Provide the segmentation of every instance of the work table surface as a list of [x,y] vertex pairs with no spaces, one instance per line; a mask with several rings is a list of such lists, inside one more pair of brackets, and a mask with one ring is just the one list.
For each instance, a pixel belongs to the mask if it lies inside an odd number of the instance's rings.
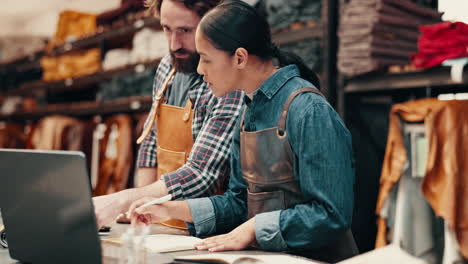
[[[155,255],[149,257],[149,263],[157,264],[164,260],[165,256],[171,257],[175,257],[187,255],[203,254],[207,254],[207,251],[187,250],[185,251],[181,251],[169,253],[165,253],[161,255]],[[151,230],[151,234],[163,234],[184,235],[188,235],[188,232],[184,230],[180,230],[159,225],[152,225]],[[118,250],[118,247],[111,245],[108,243],[101,243],[102,247],[102,250],[104,254],[103,259],[103,263],[105,264],[122,263],[122,260],[108,256],[112,250]],[[101,239],[108,238],[117,238],[121,236],[129,226],[128,224],[113,224],[111,230],[111,231],[108,235],[104,236],[100,236]],[[9,254],[8,249],[0,248],[0,264],[6,264],[21,263],[17,261],[12,259],[11,259]],[[267,254],[275,255],[281,253],[274,253],[261,251],[249,250],[245,250],[243,251],[229,252],[229,254],[249,254],[253,255],[260,254],[264,255]],[[0,216],[0,225],[2,225],[2,220]],[[312,260],[311,263],[315,263]]]

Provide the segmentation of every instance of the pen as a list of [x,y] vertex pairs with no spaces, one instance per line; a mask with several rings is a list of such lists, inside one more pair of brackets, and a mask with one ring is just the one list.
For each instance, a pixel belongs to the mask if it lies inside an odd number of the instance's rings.
[[171,194],[168,194],[168,195],[161,197],[146,203],[139,207],[137,208],[144,208],[152,205],[161,204],[165,202],[170,201],[172,198]]
[[[170,201],[172,198],[171,194],[168,194],[168,195],[161,197],[146,203],[139,207],[137,208],[144,208],[152,205],[161,204],[165,202]],[[130,212],[126,212],[125,215],[128,218],[130,218]]]

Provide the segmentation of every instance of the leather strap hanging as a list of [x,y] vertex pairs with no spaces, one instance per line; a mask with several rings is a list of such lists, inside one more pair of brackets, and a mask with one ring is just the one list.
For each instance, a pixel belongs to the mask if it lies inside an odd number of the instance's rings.
[[169,75],[165,81],[162,86],[162,88],[156,95],[156,97],[152,108],[148,118],[148,123],[144,129],[142,134],[141,135],[137,140],[137,144],[141,144],[145,138],[149,135],[150,132],[153,127],[156,116],[157,111],[159,107],[160,101],[164,94],[167,89],[168,84],[175,74],[175,69],[173,69],[169,74]]

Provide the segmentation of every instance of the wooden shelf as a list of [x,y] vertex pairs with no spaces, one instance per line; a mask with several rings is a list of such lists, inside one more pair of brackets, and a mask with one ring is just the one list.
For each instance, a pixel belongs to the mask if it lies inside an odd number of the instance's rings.
[[6,72],[10,71],[17,72],[22,72],[30,70],[40,70],[40,68],[39,59],[44,55],[44,51],[37,51],[35,53],[6,62],[2,63],[0,63],[0,72]]
[[351,79],[348,82],[344,89],[345,93],[358,93],[381,92],[389,92],[404,89],[410,89],[440,87],[451,86],[449,87],[468,86],[468,69],[465,69],[463,73],[463,83],[454,82],[451,77],[451,67],[436,67],[438,68],[433,68],[422,71],[390,74],[385,74],[373,73]]
[[131,113],[146,112],[150,111],[152,103],[152,96],[145,96],[129,97],[110,101],[96,102],[81,102],[61,104],[56,104],[40,107],[39,107],[33,111],[21,111],[6,115],[0,115],[0,120],[31,120],[39,119],[46,116],[58,114],[63,115],[79,117],[81,116],[106,115],[120,113]]
[[312,27],[310,26],[304,26],[303,28],[291,30],[284,30],[278,33],[273,33],[272,38],[273,42],[278,45],[286,45],[300,41],[312,38],[323,38],[323,26],[320,24],[317,25]]
[[30,70],[40,70],[40,65],[39,61],[42,56],[56,56],[70,51],[94,47],[98,46],[99,43],[106,40],[110,40],[115,38],[128,35],[133,34],[146,27],[160,27],[160,23],[159,20],[153,17],[145,17],[147,18],[138,19],[123,26],[109,29],[90,36],[67,42],[62,45],[55,47],[51,52],[39,51],[33,54],[0,64],[0,72],[14,71],[19,72]]
[[153,17],[147,17],[145,18],[136,20],[133,22],[120,27],[107,30],[88,37],[83,38],[73,41],[69,41],[64,44],[60,46],[55,47],[52,51],[46,54],[53,56],[57,55],[74,50],[87,48],[95,46],[101,42],[101,41],[108,40],[118,37],[133,34],[146,27],[159,26],[160,24],[159,20]]
[[74,90],[104,81],[109,80],[116,76],[127,75],[134,72],[141,72],[149,68],[155,68],[159,65],[160,59],[135,64],[107,71],[103,71],[80,77],[57,81],[37,81],[23,84],[17,89],[7,92],[7,95],[28,95],[47,92],[50,93],[59,93]]

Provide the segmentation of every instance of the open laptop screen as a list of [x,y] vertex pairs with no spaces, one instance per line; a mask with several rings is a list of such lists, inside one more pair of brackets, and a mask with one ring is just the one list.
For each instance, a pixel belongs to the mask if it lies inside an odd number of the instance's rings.
[[62,151],[47,151],[13,150],[0,149],[0,203],[1,213],[6,230],[10,254],[12,258],[23,262],[34,263],[101,263],[101,251],[92,202],[90,184],[84,154],[80,152]]

